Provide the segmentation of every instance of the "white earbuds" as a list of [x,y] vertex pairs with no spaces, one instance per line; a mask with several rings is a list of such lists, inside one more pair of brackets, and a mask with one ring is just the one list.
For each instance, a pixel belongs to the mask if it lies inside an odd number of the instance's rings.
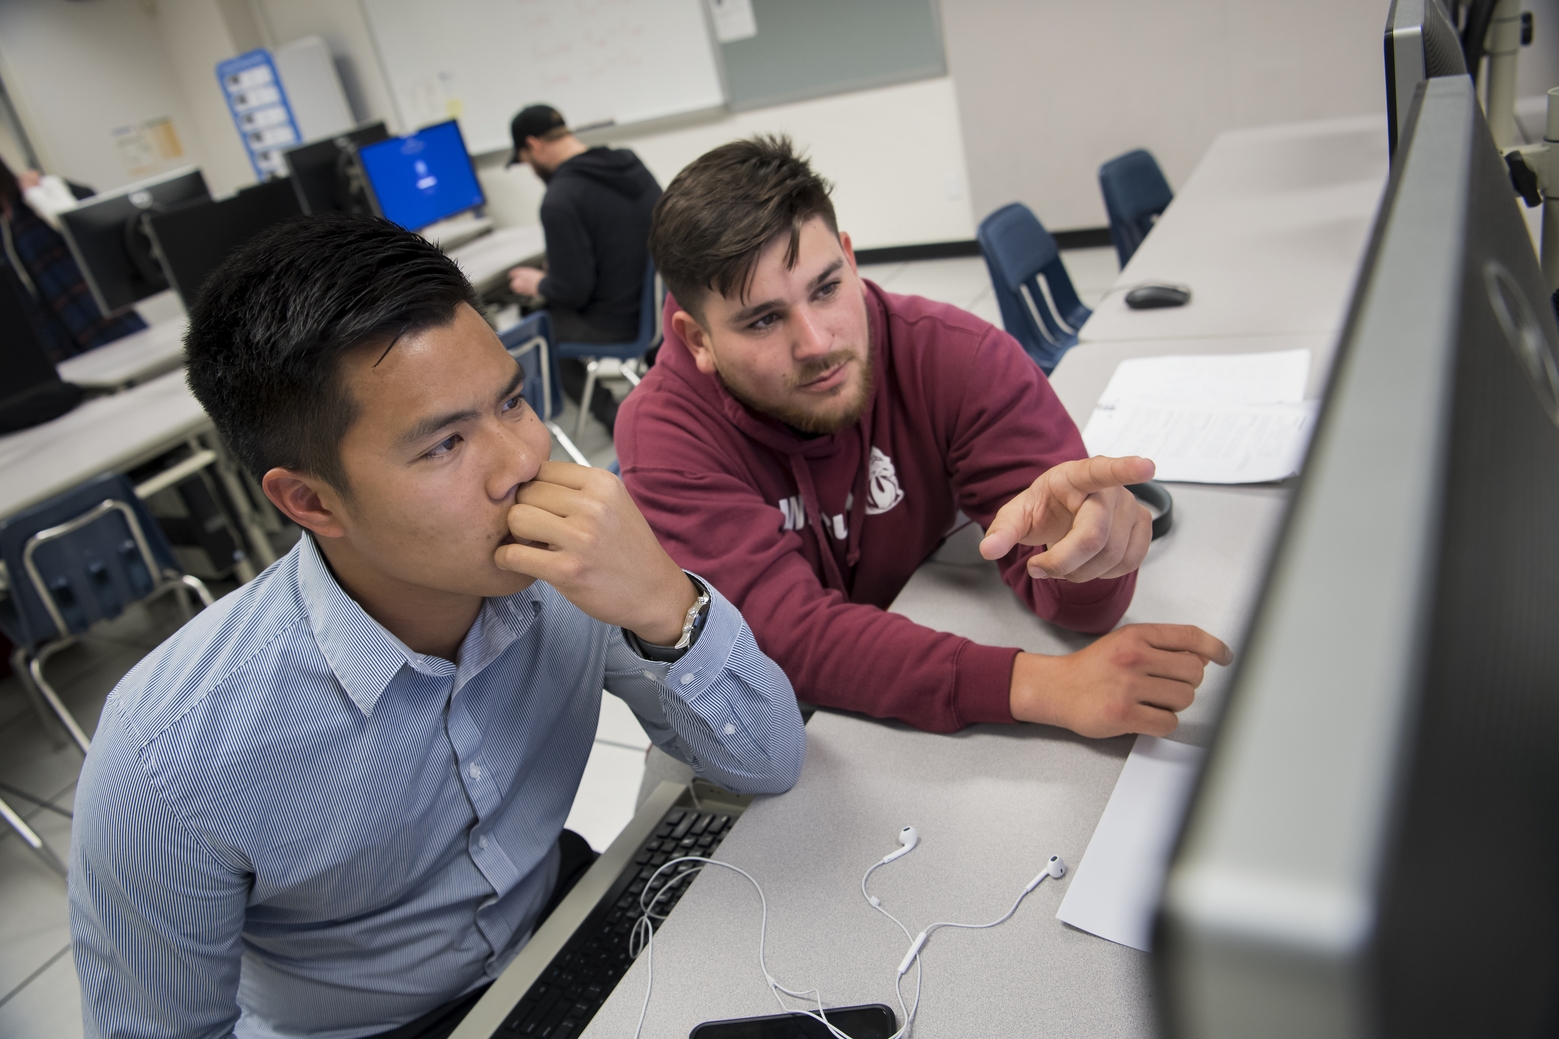
[[1065,875],[1066,868],[1064,861],[1057,855],[1052,855],[1049,859],[1044,870],[1033,879],[1024,889],[1026,894],[1032,891],[1047,877],[1059,879]]
[[918,831],[912,826],[906,826],[898,833],[898,839],[902,847],[892,852],[881,860],[882,865],[891,862],[907,854],[917,846],[919,841]]

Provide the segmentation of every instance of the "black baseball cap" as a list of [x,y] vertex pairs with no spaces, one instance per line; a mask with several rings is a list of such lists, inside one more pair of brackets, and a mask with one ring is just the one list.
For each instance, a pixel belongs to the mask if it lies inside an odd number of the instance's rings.
[[506,168],[520,162],[519,154],[528,137],[543,137],[548,133],[560,127],[567,127],[564,118],[556,109],[544,104],[536,104],[521,110],[511,121],[511,135],[513,143],[513,149],[506,164]]

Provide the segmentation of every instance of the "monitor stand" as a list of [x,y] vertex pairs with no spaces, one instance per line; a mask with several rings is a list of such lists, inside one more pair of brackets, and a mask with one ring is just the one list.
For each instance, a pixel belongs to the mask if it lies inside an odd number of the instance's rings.
[[0,401],[0,433],[8,433],[24,429],[50,421],[72,410],[83,398],[84,390],[75,384],[61,381],[51,381],[36,386]]

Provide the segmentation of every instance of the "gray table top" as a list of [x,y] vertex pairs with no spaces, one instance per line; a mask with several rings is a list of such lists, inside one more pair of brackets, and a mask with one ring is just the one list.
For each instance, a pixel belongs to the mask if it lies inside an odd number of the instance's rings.
[[153,324],[140,331],[66,360],[57,366],[60,378],[90,389],[116,389],[134,383],[142,382],[182,366],[184,359],[183,336],[188,324],[187,318],[182,316]]
[[[1274,334],[1333,333],[1340,331],[1355,276],[1389,169],[1384,118],[1366,116],[1230,131],[1219,136],[1078,335],[1081,342]],[[1192,302],[1180,308],[1135,311],[1124,306],[1124,290],[1143,281],[1187,283],[1193,290]]]
[[0,516],[8,516],[101,473],[128,468],[154,457],[185,438],[210,428],[210,420],[186,385],[182,369],[161,376],[120,393],[89,400],[54,421],[0,437]]

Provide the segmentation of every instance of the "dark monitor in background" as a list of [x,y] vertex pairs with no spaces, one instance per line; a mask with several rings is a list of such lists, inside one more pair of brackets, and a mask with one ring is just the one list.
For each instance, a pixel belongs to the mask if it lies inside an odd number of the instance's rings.
[[218,201],[200,201],[151,215],[148,220],[149,233],[172,288],[177,291],[187,310],[191,308],[210,273],[233,252],[263,228],[303,213],[292,185],[283,177],[243,189],[231,198]]
[[1531,243],[1469,77],[1429,79],[1409,120],[1355,292],[1324,409],[1222,720],[1168,875],[1155,938],[1154,962],[1167,1035],[1175,1037],[1515,1037],[1559,1033],[1559,430],[1559,334]]
[[305,212],[311,214],[335,212],[368,213],[372,211],[363,186],[355,155],[356,149],[390,138],[383,121],[359,127],[351,132],[305,144],[283,153],[292,185]]
[[95,196],[60,214],[62,231],[100,310],[107,315],[123,310],[138,301],[170,287],[153,251],[143,220],[147,215],[195,200],[210,199],[206,184],[199,169],[189,168],[127,186],[115,192]]
[[447,218],[483,205],[485,199],[456,120],[432,125],[410,135],[358,148],[358,155],[376,212],[414,232]]
[[1460,37],[1451,14],[1440,0],[1393,0],[1389,10],[1384,42],[1389,154],[1395,155],[1399,138],[1418,85],[1427,78],[1467,74]]
[[81,387],[61,381],[29,318],[22,295],[26,290],[9,266],[0,263],[0,433],[8,433],[43,423],[71,410],[82,398]]

